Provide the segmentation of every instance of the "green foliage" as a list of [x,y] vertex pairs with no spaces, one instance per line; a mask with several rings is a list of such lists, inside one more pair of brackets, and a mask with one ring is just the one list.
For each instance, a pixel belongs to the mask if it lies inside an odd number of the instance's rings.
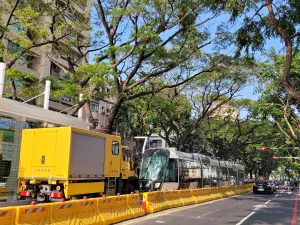
[[15,81],[16,85],[20,86],[20,89],[18,89],[18,94],[23,97],[32,96],[36,96],[34,95],[40,94],[41,89],[39,88],[38,84],[39,82],[37,78],[31,73],[25,73],[15,68],[10,68],[6,70],[6,77]]

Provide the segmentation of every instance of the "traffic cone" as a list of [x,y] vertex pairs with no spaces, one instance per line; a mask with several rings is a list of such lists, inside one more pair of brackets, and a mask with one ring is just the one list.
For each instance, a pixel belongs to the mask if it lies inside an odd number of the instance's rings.
[[147,209],[146,202],[145,198],[143,198],[142,207],[144,209],[145,213],[147,213]]

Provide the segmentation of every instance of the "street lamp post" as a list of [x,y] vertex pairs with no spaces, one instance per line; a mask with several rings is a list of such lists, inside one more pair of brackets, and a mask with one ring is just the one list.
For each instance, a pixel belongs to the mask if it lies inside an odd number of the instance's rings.
[[147,141],[148,137],[146,136],[137,136],[133,138],[138,139],[144,139],[144,144],[143,145],[142,152],[144,155],[144,152],[146,148]]

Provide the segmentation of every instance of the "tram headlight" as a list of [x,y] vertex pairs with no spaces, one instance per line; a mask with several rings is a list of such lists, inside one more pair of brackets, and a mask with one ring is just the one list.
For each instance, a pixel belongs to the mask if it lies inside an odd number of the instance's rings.
[[155,186],[155,188],[159,188],[161,183],[156,183]]

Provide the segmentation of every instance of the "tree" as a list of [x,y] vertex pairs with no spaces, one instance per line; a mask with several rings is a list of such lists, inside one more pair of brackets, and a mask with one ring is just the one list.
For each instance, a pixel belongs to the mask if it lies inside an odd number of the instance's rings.
[[232,21],[240,20],[243,16],[243,26],[237,30],[236,40],[238,45],[237,54],[239,55],[244,48],[247,54],[249,54],[251,49],[253,54],[257,50],[261,51],[267,42],[275,38],[279,38],[284,45],[285,50],[284,61],[280,73],[280,84],[284,89],[291,99],[300,101],[300,93],[298,87],[294,82],[291,72],[292,63],[295,58],[295,53],[297,53],[299,49],[300,37],[299,27],[300,23],[300,3],[296,0],[284,0],[278,1],[272,0],[256,1],[247,0],[243,1],[233,1],[237,3],[232,5],[228,10],[231,11],[232,17]]
[[[252,174],[256,174],[260,176],[268,176],[277,165],[278,164],[272,158],[273,154],[279,155],[272,150],[264,152],[261,151],[261,145],[274,146],[280,146],[285,140],[283,135],[278,130],[275,124],[257,117],[255,113],[253,113],[253,107],[257,102],[247,99],[236,99],[229,102],[229,105],[235,109],[228,112],[228,114],[224,113],[222,115],[213,117],[205,121],[195,134],[188,140],[190,145],[195,145],[198,152],[210,155],[214,158],[219,158],[223,160],[238,161],[243,163],[252,178]],[[246,111],[248,113],[244,115]]]
[[176,135],[175,146],[179,149],[183,149],[186,141],[192,135],[199,129],[204,121],[217,114],[219,109],[226,107],[242,87],[246,84],[249,71],[249,68],[242,62],[234,60],[230,57],[220,55],[217,56],[218,60],[222,59],[222,67],[221,65],[213,72],[205,74],[195,79],[193,83],[187,85],[183,90],[189,101],[191,110],[188,117],[184,117],[180,116],[176,117],[168,116],[163,119],[161,125],[163,131],[161,135],[170,146],[172,140],[166,135],[174,131],[175,137]]
[[[97,18],[93,24],[96,34],[104,34],[98,36],[98,42],[103,43],[103,47],[97,52],[95,63],[107,68],[108,81],[111,90],[110,94],[114,99],[108,125],[106,129],[111,132],[121,106],[126,102],[140,97],[157,93],[164,89],[180,86],[196,77],[214,70],[216,66],[211,62],[211,57],[203,52],[203,48],[211,44],[215,44],[219,41],[227,38],[229,32],[219,29],[213,33],[208,29],[209,22],[217,17],[219,13],[217,9],[208,7],[205,1],[183,0],[185,1],[175,2],[162,0],[156,1],[106,1],[106,2],[99,0],[95,2],[95,9],[97,13]],[[70,113],[72,116],[81,106],[94,97],[94,93],[99,87],[88,82],[85,82],[82,86],[89,90],[88,94],[85,99],[76,106]],[[160,86],[155,84],[156,79],[163,79],[169,82],[165,82]]]
[[[19,94],[27,96],[36,94],[38,85],[37,80],[33,74],[23,73],[14,67],[16,66],[29,64],[38,57],[42,55],[51,58],[63,57],[63,53],[67,54],[66,61],[71,62],[75,65],[79,60],[87,55],[87,51],[89,40],[80,37],[80,33],[85,30],[89,30],[89,17],[81,13],[76,10],[77,4],[85,5],[87,0],[64,1],[52,0],[54,1],[31,0],[9,0],[0,2],[0,61],[5,62],[7,67],[7,75],[11,89],[11,97],[15,100],[21,100]],[[19,83],[22,86],[20,94],[17,86]],[[74,53],[73,47],[77,47],[80,51]]]
[[[291,149],[278,151],[278,154],[282,156],[297,156],[299,153],[291,148],[298,147],[300,142],[299,143],[300,128],[299,126],[300,122],[298,116],[299,112],[298,101],[291,98],[290,96],[283,87],[278,85],[280,78],[280,73],[285,62],[285,56],[278,54],[272,49],[267,55],[267,59],[259,64],[260,72],[257,76],[259,80],[260,86],[257,91],[260,95],[259,99],[252,109],[256,118],[260,118],[271,123],[275,124],[278,130],[284,138],[284,140],[278,143],[273,143],[273,147],[277,146],[280,148],[284,148],[288,147]],[[299,54],[295,54],[293,62],[291,66],[291,77],[293,77],[293,82],[295,86],[299,86]],[[291,168],[299,171],[299,163],[296,161],[281,160],[280,164],[286,168]]]

